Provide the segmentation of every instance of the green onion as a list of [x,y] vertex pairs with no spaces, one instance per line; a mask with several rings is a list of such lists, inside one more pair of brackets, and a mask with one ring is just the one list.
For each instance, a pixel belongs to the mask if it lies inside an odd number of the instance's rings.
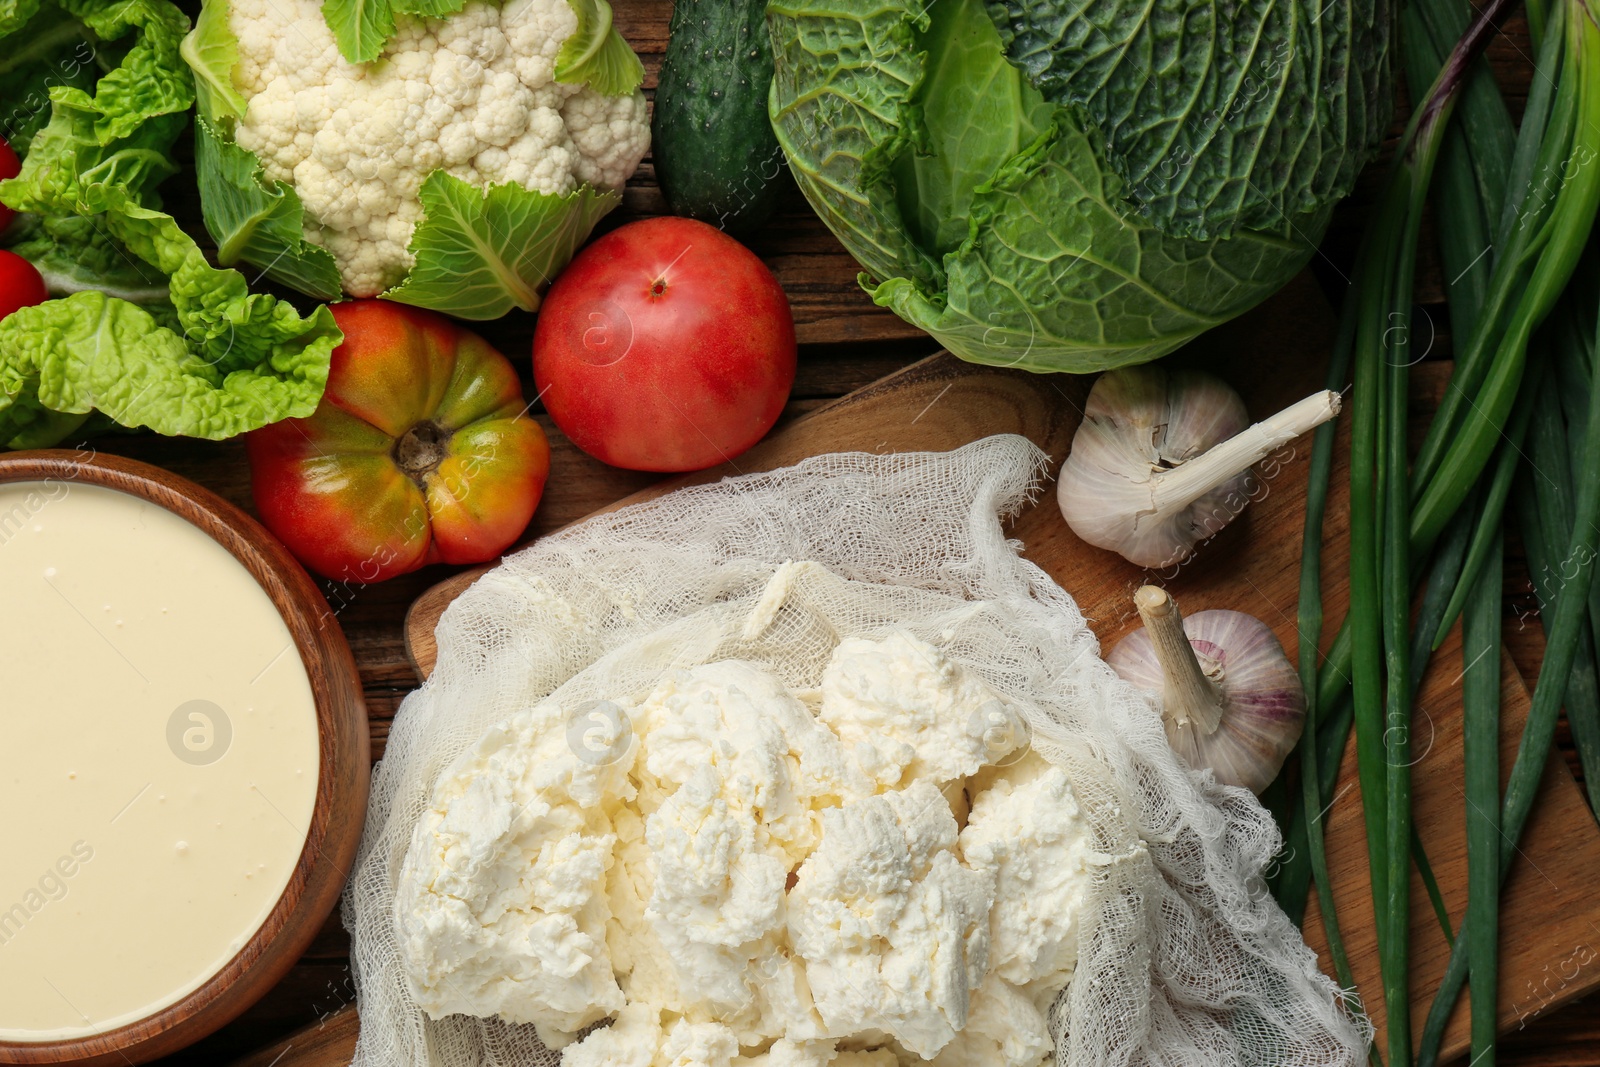
[[[1309,876],[1316,885],[1324,930],[1337,978],[1348,994],[1356,996],[1356,987],[1339,927],[1327,863],[1322,818],[1325,807],[1322,766],[1318,750],[1320,709],[1317,701],[1318,649],[1323,625],[1321,569],[1323,532],[1337,427],[1332,420],[1317,428],[1313,437],[1303,533],[1297,626],[1299,671],[1307,705],[1304,728],[1299,745],[1301,768],[1301,802],[1296,811],[1299,818],[1291,821],[1289,840],[1306,848],[1290,851],[1291,860],[1304,855],[1304,861],[1293,866],[1287,860],[1280,869],[1283,880],[1294,879],[1299,888],[1277,893],[1280,901],[1294,902],[1293,920],[1299,925],[1306,896],[1305,877]],[[1328,373],[1328,389],[1341,389],[1349,369],[1354,317],[1343,315]],[[1338,754],[1330,761],[1336,778]]]
[[1410,844],[1412,860],[1422,880],[1435,915],[1447,944],[1454,945],[1455,937],[1444,900],[1420,836],[1413,825],[1411,829]]
[[1385,980],[1389,1063],[1394,1067],[1410,1062],[1410,992],[1409,987],[1410,895],[1413,831],[1411,808],[1411,698],[1409,658],[1410,624],[1409,487],[1407,473],[1407,429],[1411,295],[1418,235],[1428,182],[1441,138],[1424,138],[1418,143],[1432,147],[1434,158],[1421,157],[1416,165],[1419,176],[1412,186],[1389,316],[1401,313],[1404,326],[1388,350],[1382,385],[1383,453],[1377,487],[1382,496],[1381,591],[1380,604],[1386,702],[1384,722],[1386,851],[1389,867],[1385,878],[1388,943],[1379,942]]
[[[1468,62],[1487,35],[1502,5],[1491,5],[1457,46],[1407,128],[1398,162],[1358,260],[1352,425],[1349,635],[1357,753],[1387,1019],[1388,1059],[1393,1067],[1411,1062],[1409,977],[1411,825],[1410,725],[1411,691],[1409,602],[1413,529],[1406,449],[1410,306],[1418,234],[1426,194],[1451,113],[1464,81]],[[1431,540],[1417,547],[1419,556],[1431,549]]]
[[[1520,291],[1481,387],[1451,436],[1449,446],[1416,502],[1413,517],[1413,538],[1427,545],[1443,529],[1478,476],[1501,435],[1520,383],[1530,333],[1548,314],[1571,277],[1592,230],[1600,200],[1600,166],[1592,165],[1600,155],[1600,59],[1593,50],[1600,45],[1600,36],[1582,0],[1568,0],[1555,13],[1566,20],[1562,36],[1568,49],[1562,64],[1578,71],[1578,78],[1560,76],[1549,129],[1531,132],[1542,136],[1536,186],[1517,225],[1512,227],[1514,241],[1523,241],[1522,230],[1538,227],[1525,244],[1527,255],[1536,259],[1525,288]],[[1551,203],[1539,202],[1551,183],[1558,183]],[[1569,4],[1578,9],[1562,14]],[[1477,346],[1487,352],[1487,340]],[[1553,33],[1546,44],[1557,41]],[[1452,391],[1447,399],[1462,395]]]
[[[1600,544],[1600,479],[1589,477],[1579,480],[1575,521],[1562,563],[1571,565],[1574,575],[1556,593],[1545,657],[1502,804],[1498,878],[1503,882],[1534,799],[1578,649],[1588,605],[1595,553]],[[1574,263],[1593,226],[1596,202],[1600,200],[1600,166],[1593,165],[1600,154],[1600,31],[1581,0],[1569,0],[1552,11],[1545,44],[1549,46],[1559,35],[1565,46],[1556,113],[1562,113],[1561,101],[1572,101],[1571,112],[1579,118],[1569,130],[1568,152],[1560,158],[1580,164],[1561,187],[1551,217],[1581,228],[1577,234],[1560,228],[1552,235],[1539,267],[1567,258],[1569,245],[1579,246],[1569,254]],[[1425,1024],[1419,1064],[1435,1063],[1444,1027],[1466,975],[1471,940],[1462,937],[1455,946],[1446,975]],[[1580,471],[1600,470],[1600,374],[1594,374]],[[1547,292],[1531,285],[1522,303],[1536,306],[1544,302]],[[1553,284],[1553,270],[1544,270],[1543,286]],[[1505,362],[1521,362],[1520,354],[1513,353]]]
[[[1522,448],[1535,405],[1537,381],[1532,379],[1519,394],[1484,495],[1484,503],[1453,593],[1448,604],[1432,624],[1433,637],[1428,646],[1434,651],[1442,644],[1450,629],[1461,615],[1471,589],[1487,558],[1501,547],[1500,529],[1505,506],[1514,476],[1520,467],[1523,456]],[[1419,628],[1426,630],[1427,626],[1419,619]]]
[[[1586,341],[1594,335],[1595,325],[1580,320],[1600,306],[1600,277],[1593,269],[1584,271],[1581,289],[1576,281],[1564,298],[1561,319],[1555,330],[1556,366],[1560,380],[1559,397],[1569,430],[1566,436],[1574,451],[1573,464],[1582,463],[1575,451],[1581,447],[1579,427],[1587,425],[1589,410],[1587,398],[1592,386],[1593,358]],[[1578,657],[1566,695],[1565,709],[1591,809],[1600,814],[1600,679],[1596,664],[1595,635],[1600,633],[1600,582],[1590,583],[1588,632],[1580,637]]]
[[1474,584],[1464,622],[1463,654],[1464,784],[1469,896],[1461,938],[1470,948],[1471,1061],[1474,1067],[1493,1067],[1498,1028],[1497,993],[1499,878],[1499,755],[1502,547],[1498,542]]
[[[1560,41],[1551,39],[1542,48],[1513,154],[1495,237],[1499,250],[1487,292],[1474,319],[1474,327],[1461,337],[1451,380],[1417,456],[1413,476],[1420,489],[1434,475],[1454,434],[1458,433],[1465,405],[1476,395],[1486,375],[1494,342],[1502,335],[1517,293],[1525,287],[1537,249],[1530,251],[1529,244],[1539,232],[1545,210],[1553,200],[1550,166],[1540,167],[1542,150],[1555,139],[1542,136],[1550,125],[1557,80],[1549,76],[1561,63]],[[1538,190],[1531,189],[1537,174],[1546,177]],[[1493,200],[1484,203],[1492,210]]]

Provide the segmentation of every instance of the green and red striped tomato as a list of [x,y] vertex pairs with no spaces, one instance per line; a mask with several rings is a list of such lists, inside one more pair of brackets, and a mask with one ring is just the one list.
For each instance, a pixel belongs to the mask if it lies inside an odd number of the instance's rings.
[[346,340],[333,352],[326,391],[316,412],[308,418],[284,420],[250,433],[247,439],[254,498],[262,520],[308,568],[330,579],[360,582],[380,581],[434,562],[465,564],[493,559],[520,537],[538,504],[549,470],[549,446],[541,427],[529,417],[519,381],[509,361],[480,338],[438,314],[386,301],[364,300],[335,305],[331,310]]

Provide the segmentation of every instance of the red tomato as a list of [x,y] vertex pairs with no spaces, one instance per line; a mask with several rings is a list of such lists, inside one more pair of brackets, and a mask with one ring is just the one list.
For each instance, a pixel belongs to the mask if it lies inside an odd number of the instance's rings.
[[0,320],[21,308],[36,305],[50,298],[40,273],[26,260],[12,252],[0,250]]
[[[15,152],[4,139],[0,137],[0,181],[15,177],[20,173],[21,165],[19,158]],[[14,216],[14,211],[0,203],[0,231],[4,231]]]
[[609,464],[630,469],[667,472],[703,469],[734,458],[760,440],[780,415],[794,380],[797,350],[792,315],[785,295],[770,271],[753,253],[717,229],[690,219],[663,217],[628,224],[597,240],[574,259],[552,286],[538,317],[533,349],[534,378],[549,414],[579,448]]
[[482,339],[435,313],[381,300],[362,300],[333,305],[333,314],[346,339],[332,354],[325,394],[309,418],[285,420],[250,433],[246,438],[254,500],[262,520],[309,569],[334,580],[369,583],[406,573],[430,562],[475,563],[495,558],[524,531],[540,499],[549,469],[549,448],[541,426],[527,415],[521,387],[511,363]]

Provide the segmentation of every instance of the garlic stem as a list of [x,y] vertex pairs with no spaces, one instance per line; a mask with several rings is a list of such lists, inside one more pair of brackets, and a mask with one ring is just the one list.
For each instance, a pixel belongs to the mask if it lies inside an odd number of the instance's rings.
[[1219,686],[1206,676],[1184,630],[1181,615],[1176,603],[1164,589],[1149,584],[1140,588],[1135,595],[1135,605],[1150,637],[1165,679],[1163,698],[1163,714],[1180,726],[1193,725],[1205,736],[1217,730],[1225,709],[1223,696]]
[[1231,438],[1214,446],[1195,458],[1153,476],[1151,492],[1153,505],[1158,517],[1182,509],[1296,438],[1336,416],[1342,407],[1339,393],[1325,390],[1304,399],[1276,414],[1247,428]]

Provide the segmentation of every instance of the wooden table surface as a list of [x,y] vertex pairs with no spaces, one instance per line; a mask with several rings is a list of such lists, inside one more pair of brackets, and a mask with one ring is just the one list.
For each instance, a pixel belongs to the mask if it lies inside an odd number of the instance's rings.
[[[937,343],[870,302],[855,283],[857,267],[791,187],[781,211],[750,244],[773,269],[791,299],[801,346],[799,372],[786,417],[802,414],[937,350]],[[301,1047],[318,1041],[318,1027],[354,999],[346,932],[335,914],[297,967],[261,1002],[232,1024],[188,1051],[159,1062],[171,1065],[215,1065],[248,1056],[252,1066],[267,1067],[278,1044],[292,1034]],[[321,583],[360,664],[376,757],[380,759],[394,712],[416,681],[401,644],[404,612],[419,593],[452,572],[448,567],[433,567],[371,587]],[[609,469],[577,451],[540,411],[552,448],[551,480],[527,536],[554,529],[653,482],[652,476]],[[252,511],[242,445],[130,436],[100,438],[89,446],[151,462],[185,475]],[[1592,998],[1526,1022],[1525,1029],[1504,1042],[1499,1060],[1503,1065],[1600,1067],[1600,1013]],[[1335,306],[1342,298],[1356,241],[1383,171],[1375,165],[1340,211],[1311,269]],[[1506,640],[1525,677],[1534,678],[1542,652],[1542,638],[1524,570],[1513,564],[1506,579]],[[672,0],[613,0],[619,27],[646,60],[647,92],[653,88]],[[1490,48],[1489,61],[1517,113],[1531,66],[1525,28],[1518,17]],[[1443,279],[1426,232],[1416,299],[1438,328],[1430,358],[1449,358],[1450,342],[1442,305]],[[531,378],[528,358],[533,317],[517,313],[479,330],[513,359],[526,380]],[[663,211],[648,160],[628,186],[623,206],[601,229]],[[169,203],[183,224],[200,234],[196,206],[182,188],[168,188]],[[1558,739],[1571,760],[1570,743],[1563,723]],[[1407,110],[1402,96],[1393,130],[1398,131]]]

